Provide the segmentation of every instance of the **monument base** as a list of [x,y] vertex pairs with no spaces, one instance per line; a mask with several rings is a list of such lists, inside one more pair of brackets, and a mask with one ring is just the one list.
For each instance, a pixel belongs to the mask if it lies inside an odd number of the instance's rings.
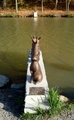
[[40,50],[40,58],[39,62],[41,69],[43,77],[42,81],[40,83],[36,84],[30,83],[31,75],[30,71],[31,57],[31,51],[29,51],[28,61],[27,65],[28,63],[27,70],[26,85],[26,92],[25,101],[25,105],[24,112],[27,113],[27,112],[31,113],[35,113],[36,112],[35,108],[38,107],[42,108],[43,109],[48,109],[49,107],[47,104],[47,99],[46,101],[48,94],[48,92],[49,90],[47,81],[46,76],[44,65],[42,56],[42,52]]

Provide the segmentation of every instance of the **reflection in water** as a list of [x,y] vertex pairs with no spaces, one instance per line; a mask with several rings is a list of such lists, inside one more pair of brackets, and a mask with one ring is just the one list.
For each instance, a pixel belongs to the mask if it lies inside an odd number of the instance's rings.
[[30,35],[32,35],[41,36],[40,45],[41,51],[42,49],[43,58],[45,66],[47,77],[47,78],[49,85],[50,88],[54,86],[59,86],[60,88],[64,88],[65,92],[67,90],[68,92],[68,87],[70,91],[71,87],[73,91],[74,89],[74,32],[73,34],[74,28],[74,19],[60,18],[19,18],[3,18],[1,19],[0,20],[0,74],[3,74],[12,77],[16,76],[15,77],[24,75],[27,66],[27,62],[28,52],[30,48],[31,50],[31,42]]
[[[24,76],[25,74],[25,68],[26,70],[25,66],[26,68],[26,56],[23,55],[25,54],[20,54],[19,52],[17,53],[9,51],[4,51],[0,52],[0,65],[1,71],[0,69],[0,74],[4,74],[10,77],[16,76],[14,77],[18,76],[16,77],[20,76]],[[24,65],[25,67],[23,67],[23,63]],[[25,58],[24,60],[22,59]]]
[[38,18],[34,18],[34,22],[37,26],[37,22]]

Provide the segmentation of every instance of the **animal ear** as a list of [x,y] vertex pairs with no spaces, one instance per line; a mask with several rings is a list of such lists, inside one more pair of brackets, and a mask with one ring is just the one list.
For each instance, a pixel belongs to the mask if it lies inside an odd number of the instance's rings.
[[34,36],[31,35],[30,37],[31,37],[33,43],[34,41]]
[[30,35],[31,39],[35,39],[36,37],[31,35],[31,37]]
[[32,40],[33,38],[32,34],[31,36],[30,36]]
[[40,40],[42,38],[40,37],[37,39]]

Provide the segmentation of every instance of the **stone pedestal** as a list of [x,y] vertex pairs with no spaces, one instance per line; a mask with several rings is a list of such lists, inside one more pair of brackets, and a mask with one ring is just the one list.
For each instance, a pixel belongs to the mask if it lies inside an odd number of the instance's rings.
[[27,112],[31,113],[35,113],[36,111],[33,109],[36,107],[40,107],[44,109],[48,109],[48,104],[47,106],[46,98],[48,94],[48,92],[49,90],[47,81],[46,76],[44,65],[42,56],[42,52],[40,50],[40,58],[39,62],[43,76],[43,80],[39,83],[37,84],[30,83],[31,74],[30,71],[31,57],[31,51],[29,51],[28,59],[27,66],[27,70],[26,85],[26,92],[25,101],[25,105],[24,112],[27,113]]

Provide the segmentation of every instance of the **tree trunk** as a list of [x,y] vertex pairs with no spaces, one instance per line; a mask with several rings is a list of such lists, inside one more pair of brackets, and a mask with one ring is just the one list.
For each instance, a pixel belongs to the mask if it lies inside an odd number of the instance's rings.
[[3,8],[5,11],[6,7],[6,0],[3,0]]
[[68,10],[69,12],[69,7],[71,0],[68,0]]
[[58,1],[59,0],[56,0],[55,9],[57,9]]
[[66,11],[70,12],[69,11],[69,7],[71,0],[66,0]]
[[41,1],[42,11],[43,13],[43,0]]
[[16,12],[18,12],[18,5],[17,0],[15,0],[16,4]]
[[67,0],[66,1],[66,12],[67,10]]

